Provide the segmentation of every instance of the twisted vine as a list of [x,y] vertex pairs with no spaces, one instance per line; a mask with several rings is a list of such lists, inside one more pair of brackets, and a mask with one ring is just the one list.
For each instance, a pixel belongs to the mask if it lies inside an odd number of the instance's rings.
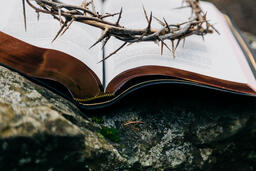
[[[79,6],[70,5],[62,3],[57,0],[35,0],[36,4],[32,3],[31,0],[22,0],[24,9],[24,17],[25,27],[26,29],[26,24],[25,1],[32,8],[33,8],[38,15],[39,20],[39,14],[42,13],[48,14],[52,16],[60,22],[61,26],[55,37],[54,36],[53,41],[63,34],[69,29],[73,22],[78,22],[86,24],[103,30],[102,35],[98,39],[90,48],[94,47],[97,43],[103,42],[103,48],[112,36],[124,42],[123,44],[103,59],[104,60],[108,58],[116,53],[127,45],[139,42],[152,41],[156,41],[161,43],[161,55],[163,52],[163,48],[165,47],[169,49],[175,58],[175,51],[179,44],[182,39],[185,41],[185,38],[194,35],[198,35],[203,37],[209,33],[218,32],[213,25],[208,22],[207,17],[207,13],[204,13],[200,5],[199,0],[182,0],[183,4],[187,4],[178,8],[185,8],[189,7],[192,11],[192,16],[189,17],[188,21],[182,23],[176,24],[169,24],[164,18],[161,20],[153,16],[152,11],[149,16],[143,6],[143,9],[147,25],[144,29],[129,29],[119,24],[122,16],[122,7],[120,12],[112,14],[108,13],[101,14],[97,12],[94,4],[94,0],[88,1],[90,2],[85,1]],[[153,18],[163,26],[159,29],[155,29],[151,27]],[[104,19],[115,16],[118,16],[116,22],[109,22]],[[168,39],[171,43],[171,48],[164,42]],[[177,41],[175,44],[175,39]]]

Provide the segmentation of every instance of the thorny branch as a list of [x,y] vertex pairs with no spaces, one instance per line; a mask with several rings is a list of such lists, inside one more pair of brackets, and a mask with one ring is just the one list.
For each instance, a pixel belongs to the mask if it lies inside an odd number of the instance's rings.
[[[157,18],[153,16],[152,11],[148,17],[148,15],[144,7],[143,8],[145,16],[147,22],[147,26],[143,29],[129,29],[119,24],[122,16],[122,7],[119,13],[109,14],[110,13],[101,14],[96,11],[94,4],[94,0],[89,1],[91,2],[84,1],[81,6],[77,6],[64,4],[56,0],[35,0],[36,4],[32,3],[31,0],[23,0],[23,6],[25,1],[35,10],[39,17],[39,13],[43,13],[51,15],[60,22],[61,27],[60,29],[54,38],[53,41],[57,38],[65,33],[70,27],[74,21],[86,24],[103,30],[102,34],[99,38],[90,48],[103,41],[103,48],[110,38],[114,37],[124,42],[119,48],[107,56],[103,60],[108,58],[116,53],[120,50],[127,45],[132,44],[138,42],[148,41],[161,42],[161,55],[163,52],[163,48],[165,47],[169,49],[175,58],[175,51],[179,44],[182,39],[185,41],[185,38],[192,35],[198,35],[204,38],[204,34],[205,35],[214,31],[218,32],[213,25],[208,22],[207,17],[207,13],[204,13],[200,6],[199,0],[182,0],[182,4],[187,4],[178,8],[183,8],[190,7],[192,11],[192,15],[188,21],[178,24],[169,24],[163,17],[163,20]],[[154,29],[151,27],[153,18],[160,23],[162,27],[159,29]],[[115,16],[118,16],[117,21],[113,23],[104,20],[104,19]],[[164,42],[168,39],[171,43],[171,48]],[[25,10],[24,12],[25,24],[26,27],[26,21]]]

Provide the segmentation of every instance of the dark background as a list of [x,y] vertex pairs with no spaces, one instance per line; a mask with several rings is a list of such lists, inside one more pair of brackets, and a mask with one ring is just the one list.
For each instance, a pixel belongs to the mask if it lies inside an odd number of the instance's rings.
[[256,34],[256,0],[207,0],[211,2],[212,2],[223,12],[229,14],[238,26],[242,31],[250,32],[251,33]]

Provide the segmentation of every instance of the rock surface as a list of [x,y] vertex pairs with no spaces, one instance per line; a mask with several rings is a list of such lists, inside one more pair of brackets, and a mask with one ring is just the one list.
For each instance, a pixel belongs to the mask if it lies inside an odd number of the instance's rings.
[[254,98],[218,92],[211,90],[189,86],[159,86],[147,88],[129,96],[113,107],[97,111],[81,111],[68,101],[46,89],[35,84],[16,73],[0,66],[0,170],[135,170],[225,170],[229,169],[238,170],[256,170],[256,102]]

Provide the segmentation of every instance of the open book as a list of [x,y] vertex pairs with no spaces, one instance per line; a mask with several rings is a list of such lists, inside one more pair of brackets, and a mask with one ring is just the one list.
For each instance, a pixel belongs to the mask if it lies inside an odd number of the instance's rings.
[[[51,15],[41,14],[38,22],[37,13],[26,5],[27,25],[27,30],[24,29],[23,10],[21,1],[8,0],[0,8],[0,63],[32,78],[43,80],[47,83],[58,86],[62,85],[67,88],[74,102],[81,107],[88,108],[101,107],[112,104],[125,95],[139,88],[154,84],[169,83],[180,83],[204,86],[221,90],[256,96],[256,65],[255,58],[239,32],[233,25],[228,17],[224,15],[213,5],[207,2],[201,2],[202,10],[207,11],[208,17],[220,33],[207,34],[204,41],[200,36],[191,36],[187,38],[184,46],[179,46],[175,53],[175,58],[167,48],[161,56],[159,45],[152,42],[145,42],[135,43],[124,48],[116,54],[104,61],[99,63],[103,59],[105,54],[109,54],[121,45],[122,41],[112,38],[103,50],[100,44],[90,50],[89,48],[97,39],[102,31],[82,23],[73,23],[68,31],[54,42],[50,43],[60,27],[58,20],[53,19]],[[107,0],[104,4],[99,0],[95,1],[98,11],[117,12],[123,7],[123,15],[120,25],[124,25],[130,28],[144,28],[148,25],[143,14],[142,6],[159,18],[165,17],[168,23],[183,23],[191,14],[191,9],[187,8],[181,9],[173,9],[181,6],[181,0]],[[80,5],[83,0],[72,0],[72,4]],[[161,25],[154,21],[153,27],[157,28]]]

